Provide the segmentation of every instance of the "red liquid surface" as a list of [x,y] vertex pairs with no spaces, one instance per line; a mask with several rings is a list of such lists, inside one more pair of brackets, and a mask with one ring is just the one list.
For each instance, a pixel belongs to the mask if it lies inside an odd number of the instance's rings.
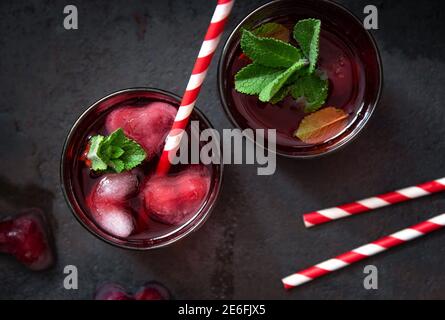
[[[329,96],[323,107],[334,107],[342,109],[350,115],[349,120],[350,125],[360,111],[365,89],[365,75],[364,68],[359,57],[355,53],[352,46],[336,34],[323,27],[323,20],[320,38],[320,47],[318,68],[327,75],[329,82]],[[243,126],[255,129],[277,129],[277,145],[284,147],[291,147],[308,145],[293,136],[302,119],[307,115],[303,110],[304,106],[290,96],[275,105],[259,101],[258,97],[239,93],[234,88],[234,77],[238,71],[250,63],[249,59],[243,55],[239,47],[229,65],[230,75],[232,105],[237,109],[234,114],[235,120]],[[282,24],[292,30],[297,20],[287,21],[278,20],[277,22]],[[292,40],[292,45],[298,45]]]
[[[192,217],[181,225],[170,225],[159,222],[152,218],[144,210],[144,205],[141,190],[145,181],[155,170],[159,157],[156,157],[149,162],[145,162],[131,171],[137,176],[139,189],[137,193],[126,201],[125,206],[130,209],[135,218],[136,224],[135,231],[126,239],[156,239],[167,236],[179,230],[195,217]],[[99,181],[102,177],[102,175],[94,172],[86,165],[82,155],[83,151],[79,151],[78,160],[76,164],[77,179],[74,184],[74,190],[80,200],[80,204],[85,212],[89,212],[91,220],[94,221],[88,202],[88,198]],[[111,134],[107,130],[105,124],[107,115],[121,106],[112,107],[108,112],[97,119],[91,126],[84,143],[83,147],[87,149],[89,137],[99,134],[104,135]],[[152,101],[144,99],[138,99],[132,106],[135,108],[143,107]],[[188,166],[180,164],[172,167],[169,174],[174,175]],[[209,172],[210,178],[212,177],[213,169],[211,164],[207,166]],[[127,101],[124,107],[129,107]],[[188,134],[190,140],[190,131],[188,130]],[[142,223],[143,220],[149,223]]]

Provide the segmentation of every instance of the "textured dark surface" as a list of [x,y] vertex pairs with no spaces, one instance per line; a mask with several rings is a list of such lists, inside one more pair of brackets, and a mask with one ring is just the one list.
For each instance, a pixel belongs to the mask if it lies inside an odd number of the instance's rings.
[[[0,256],[0,298],[67,299],[91,298],[97,285],[112,280],[132,288],[148,280],[159,280],[169,287],[177,298],[192,299],[226,298],[281,299],[372,299],[445,298],[445,232],[440,232],[290,292],[282,290],[280,278],[292,272],[439,213],[445,209],[444,195],[436,195],[306,231],[299,216],[303,212],[333,205],[435,178],[444,175],[441,158],[445,150],[444,136],[445,66],[445,11],[441,1],[401,1],[352,0],[340,1],[361,17],[365,4],[376,4],[380,11],[380,30],[374,33],[381,51],[385,72],[384,95],[370,123],[362,135],[344,150],[323,159],[301,162],[279,157],[275,176],[258,177],[254,166],[226,166],[224,189],[215,211],[201,230],[172,246],[158,251],[139,253],[120,250],[98,240],[81,227],[73,217],[64,200],[59,185],[58,165],[63,142],[72,123],[89,104],[115,90],[137,86],[154,86],[180,94],[183,90],[214,6],[214,1],[117,1],[78,0],[80,30],[67,32],[62,26],[63,8],[70,1],[32,0],[0,1],[0,216],[14,214],[27,207],[39,207],[45,210],[54,230],[58,259],[55,268],[42,273],[32,273],[8,257]],[[214,62],[198,104],[218,130],[231,127],[222,110],[216,87],[216,66]],[[265,1],[239,0],[227,29],[231,29],[247,14]],[[63,288],[63,267],[69,263],[79,268],[79,291],[68,291]],[[363,288],[363,266],[374,263],[379,269],[379,290],[368,291]]]

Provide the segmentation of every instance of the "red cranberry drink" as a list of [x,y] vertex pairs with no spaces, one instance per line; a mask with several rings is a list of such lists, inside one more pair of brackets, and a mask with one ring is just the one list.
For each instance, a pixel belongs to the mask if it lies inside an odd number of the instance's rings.
[[[231,94],[239,113],[243,114],[254,127],[266,126],[278,130],[278,143],[287,146],[313,144],[321,143],[341,132],[353,118],[347,115],[356,113],[358,106],[358,102],[363,96],[363,89],[364,77],[363,66],[346,45],[340,41],[336,35],[320,27],[321,20],[300,20],[300,26],[304,23],[313,24],[314,28],[320,28],[318,38],[320,42],[319,47],[318,68],[312,76],[294,75],[298,79],[294,81],[287,80],[291,85],[281,90],[288,91],[281,96],[265,100],[255,94],[251,94],[247,82],[252,79],[244,77],[247,70],[254,69],[252,60],[239,47],[238,58],[232,59],[231,72],[234,82]],[[297,134],[299,125],[309,115],[325,108],[335,106],[340,115],[344,115],[342,125],[339,125],[339,130],[333,130],[326,135],[317,138],[307,139]],[[263,24],[260,28],[272,28],[281,29],[284,34],[291,35],[296,22],[290,20],[280,23],[271,23]],[[290,36],[286,36],[287,42],[295,44],[296,40]],[[309,65],[296,71],[303,72]],[[251,40],[260,42],[258,37]],[[245,31],[244,40],[249,33]],[[307,58],[305,64],[309,63]]]
[[298,0],[272,2],[256,10],[245,19],[231,35],[226,45],[220,62],[219,77],[220,95],[226,111],[234,124],[243,129],[275,129],[277,133],[277,151],[281,154],[294,157],[311,157],[332,151],[349,141],[360,131],[370,116],[379,98],[381,87],[381,72],[379,55],[372,38],[355,17],[337,4],[327,1],[315,1]]
[[[85,226],[104,240],[128,248],[145,249],[164,245],[180,238],[202,223],[213,205],[219,186],[221,170],[220,165],[184,164],[173,166],[169,174],[164,176],[158,176],[154,172],[167,135],[170,130],[176,114],[179,99],[170,94],[155,90],[144,90],[140,89],[121,92],[110,96],[91,107],[76,124],[67,141],[62,167],[63,181],[67,198],[76,215]],[[199,120],[201,130],[210,126],[197,110],[191,120]]]

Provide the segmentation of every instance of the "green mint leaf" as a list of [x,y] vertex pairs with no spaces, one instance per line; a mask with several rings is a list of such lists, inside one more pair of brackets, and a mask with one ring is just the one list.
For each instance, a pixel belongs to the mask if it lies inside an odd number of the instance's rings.
[[247,30],[243,30],[241,41],[241,47],[245,55],[255,62],[262,65],[275,68],[288,68],[301,59],[302,55],[299,49],[289,44],[282,41],[270,38],[263,38],[255,36],[253,33]]
[[299,99],[303,98],[305,101],[305,112],[313,112],[319,109],[325,102],[327,98],[328,94],[328,88],[329,84],[327,79],[322,79],[316,74],[301,76],[297,81],[292,87],[291,94],[295,99]]
[[145,160],[146,154],[142,147],[136,142],[126,137],[122,129],[119,128],[108,136],[106,137],[99,135],[92,137],[90,143],[90,149],[87,158],[92,161],[92,169],[95,171],[104,171],[110,169],[118,173],[119,173],[125,170],[130,170],[139,165]]
[[116,159],[122,156],[125,152],[125,150],[120,147],[116,146],[110,146],[110,158]]
[[265,23],[251,32],[258,37],[267,38],[273,38],[288,43],[290,39],[290,30],[284,26],[280,24],[276,23]]
[[98,155],[99,149],[101,144],[105,138],[106,137],[100,136],[102,135],[93,136],[90,142],[90,148],[87,157],[91,162],[92,169],[96,171],[100,171],[108,169],[107,168],[107,164]]
[[321,21],[317,19],[304,19],[306,20],[301,20],[295,25],[293,35],[295,39],[299,44],[303,52],[308,59],[310,63],[309,68],[309,73],[314,73],[315,69],[318,60],[319,50],[319,38],[321,27]]
[[236,75],[235,78],[235,87],[236,91],[246,94],[254,95],[258,95],[264,87],[275,79],[279,75],[282,73],[282,69],[271,68],[263,66],[257,63],[253,63],[241,69]]
[[283,86],[272,98],[270,101],[271,104],[276,104],[283,100],[283,99],[289,95],[291,90],[291,86]]
[[109,146],[118,147],[119,147],[123,145],[129,140],[125,135],[122,129],[119,128],[108,136],[106,138],[104,141],[105,145]]
[[308,75],[308,65],[307,65],[302,68],[298,70],[291,76],[289,78],[286,83],[286,85],[291,86],[295,84],[300,78]]
[[267,102],[271,101],[274,96],[278,93],[288,80],[295,72],[303,67],[308,63],[306,59],[300,59],[289,68],[283,72],[278,76],[271,82],[260,92],[259,99],[260,101]]
[[110,167],[112,167],[113,168],[115,172],[120,173],[125,170],[125,165],[124,161],[123,161],[119,159],[114,159],[110,161]]
[[146,154],[144,150],[135,141],[131,140],[130,140],[124,145],[123,150],[124,148],[125,152],[119,159],[123,161],[125,165],[125,170],[130,170],[137,166],[145,160],[146,156]]

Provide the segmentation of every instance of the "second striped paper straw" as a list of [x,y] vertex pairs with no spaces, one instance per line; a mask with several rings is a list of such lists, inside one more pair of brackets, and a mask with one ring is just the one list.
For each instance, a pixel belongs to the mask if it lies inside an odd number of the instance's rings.
[[436,180],[430,181],[425,183],[384,194],[354,202],[322,210],[304,214],[303,218],[305,226],[308,228],[335,220],[347,217],[369,211],[394,204],[425,196],[445,190],[445,178],[441,178]]
[[283,279],[282,282],[286,289],[290,289],[299,286],[322,276],[343,268],[361,260],[365,259],[369,257],[425,235],[436,230],[443,228],[445,225],[445,214],[440,215],[423,222],[410,227],[386,237],[381,238],[371,243],[365,245],[326,261],[291,275]]
[[189,119],[194,107],[213,57],[219,43],[226,23],[234,4],[234,0],[219,0],[211,21],[194,67],[192,73],[172,127],[166,139],[166,142],[158,164],[156,172],[162,175],[167,173],[171,165],[170,160],[170,156],[174,155],[179,147],[184,131],[187,126]]

